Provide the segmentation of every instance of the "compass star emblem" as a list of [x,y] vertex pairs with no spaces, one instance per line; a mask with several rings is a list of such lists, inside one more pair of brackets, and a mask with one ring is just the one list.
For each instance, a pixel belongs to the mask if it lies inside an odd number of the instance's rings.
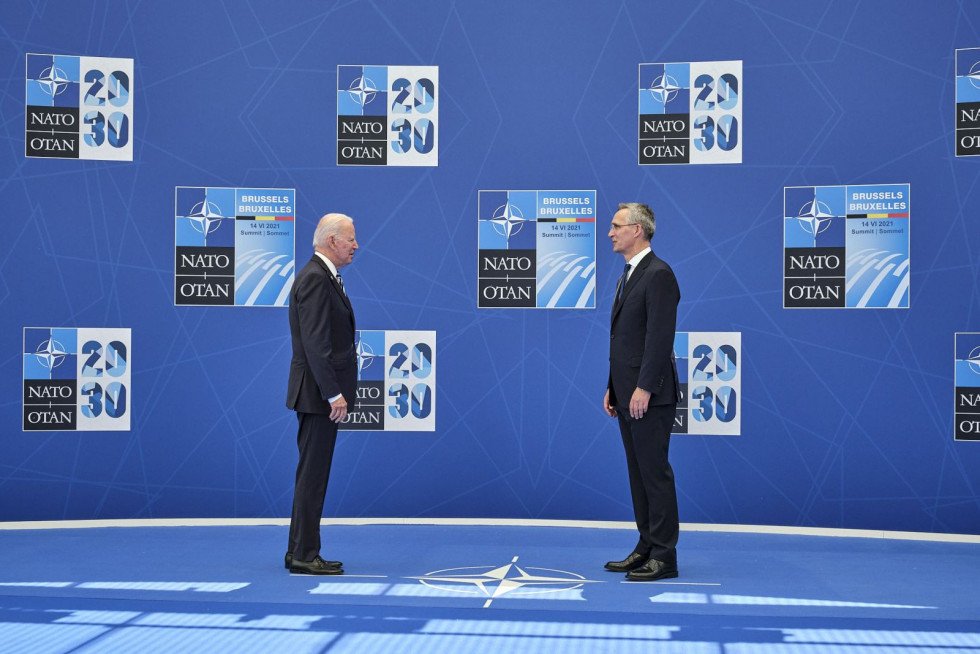
[[496,232],[506,237],[508,241],[513,236],[520,232],[526,220],[519,208],[514,205],[506,202],[495,210],[490,220]]
[[834,215],[828,205],[815,199],[805,204],[801,208],[797,217],[805,231],[815,236],[820,233],[826,230],[830,225]]
[[648,89],[652,96],[659,102],[665,105],[676,96],[680,87],[676,79],[669,75],[665,74],[656,78]]
[[971,84],[976,88],[980,89],[980,61],[977,61],[972,67],[967,76]]
[[595,580],[589,580],[578,574],[559,570],[535,567],[521,567],[516,564],[519,557],[514,557],[509,564],[501,566],[476,566],[439,570],[420,577],[410,577],[429,587],[445,591],[488,597],[484,607],[488,606],[493,600],[505,595],[520,596],[567,591],[579,588],[588,583],[600,583]]
[[66,90],[71,80],[64,71],[55,66],[50,66],[41,73],[37,80],[42,90],[53,97],[57,96]]
[[52,370],[61,364],[68,353],[64,345],[54,339],[48,339],[39,345],[35,353],[42,366],[50,370]]
[[359,340],[356,351],[359,372],[362,372],[371,366],[375,359],[383,357],[375,353],[371,347],[363,340]]
[[353,81],[348,91],[352,96],[355,102],[360,105],[364,106],[373,100],[377,92],[377,87],[371,79],[363,75]]
[[972,371],[977,374],[980,374],[980,346],[979,346],[971,351],[967,359],[967,362]]
[[214,202],[205,200],[194,205],[187,217],[190,221],[193,228],[206,236],[211,233],[217,230],[221,223],[221,221],[226,219],[221,213],[219,208]]

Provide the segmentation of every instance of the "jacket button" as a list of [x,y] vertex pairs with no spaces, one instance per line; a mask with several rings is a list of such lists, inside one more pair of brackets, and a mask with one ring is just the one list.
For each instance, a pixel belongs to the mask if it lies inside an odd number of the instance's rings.
[[615,335],[614,334],[610,334],[610,339],[613,340],[615,339]]

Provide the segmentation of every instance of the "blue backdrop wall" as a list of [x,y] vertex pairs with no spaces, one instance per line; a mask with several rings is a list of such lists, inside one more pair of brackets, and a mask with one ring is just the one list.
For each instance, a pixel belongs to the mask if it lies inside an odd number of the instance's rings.
[[[295,417],[283,407],[289,351],[286,309],[173,306],[175,186],[296,188],[296,261],[307,259],[315,220],[329,210],[354,216],[362,249],[344,275],[362,329],[436,330],[439,343],[436,432],[346,432],[340,438],[325,510],[327,516],[466,516],[630,520],[631,511],[618,429],[599,407],[606,383],[609,310],[622,263],[603,235],[618,201],[647,201],[658,214],[654,250],[673,265],[682,289],[678,330],[742,333],[742,411],[740,436],[675,436],[672,449],[683,521],[980,533],[980,444],[953,441],[953,333],[979,330],[980,159],[954,158],[954,50],[980,46],[980,6],[971,0],[897,4],[886,0],[772,0],[496,2],[429,1],[145,2],[48,0],[4,3],[0,11],[2,141],[0,197],[6,218],[0,264],[0,439],[0,520],[289,515],[295,459]],[[789,185],[912,184],[911,290],[909,310],[782,309],[783,188]],[[477,202],[480,189],[596,189],[598,202],[596,310],[490,310],[477,308]],[[132,429],[127,432],[22,432],[22,329],[33,326],[132,328]],[[25,57],[28,52],[133,58],[133,162],[25,159]],[[743,164],[698,166],[637,166],[637,67],[641,62],[743,61]],[[337,67],[341,64],[437,65],[440,85],[439,167],[340,167],[336,166]]]

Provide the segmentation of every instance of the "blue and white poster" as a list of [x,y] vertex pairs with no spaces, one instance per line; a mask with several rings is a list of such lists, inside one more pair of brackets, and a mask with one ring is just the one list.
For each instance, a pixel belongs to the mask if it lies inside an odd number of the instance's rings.
[[439,84],[437,66],[396,66],[340,65],[337,69],[337,165],[416,166],[438,166]]
[[129,431],[131,422],[131,330],[127,328],[48,328],[26,327],[23,334],[23,431]]
[[639,64],[638,100],[639,126],[638,160],[640,165],[673,164],[729,164],[742,162],[742,61],[716,61],[712,62],[653,63]]
[[910,293],[910,184],[788,187],[784,189],[784,308],[908,308]]
[[980,333],[958,333],[954,334],[955,346],[954,381],[955,390],[954,411],[954,440],[959,441],[980,441]]
[[295,273],[294,249],[295,189],[199,187],[176,187],[175,195],[175,305],[286,306]]
[[436,331],[358,330],[355,335],[358,370],[357,396],[354,406],[348,406],[348,415],[340,429],[367,431],[435,431],[436,405]]
[[478,223],[478,308],[594,308],[596,277],[596,192],[592,190],[566,191],[497,191],[481,190],[479,194]]
[[679,332],[675,335],[674,350],[682,398],[677,407],[673,433],[701,435],[740,435],[741,407],[741,332]]
[[133,159],[133,59],[41,54],[28,53],[26,57],[25,153],[27,157],[129,161]]

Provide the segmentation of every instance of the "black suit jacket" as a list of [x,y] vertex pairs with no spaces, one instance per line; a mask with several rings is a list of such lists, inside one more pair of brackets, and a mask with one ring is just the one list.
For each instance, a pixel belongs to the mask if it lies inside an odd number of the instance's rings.
[[610,336],[610,372],[608,384],[611,405],[626,409],[635,388],[639,387],[651,393],[650,406],[673,404],[680,400],[680,391],[673,351],[676,323],[676,314],[680,296],[678,284],[670,266],[651,251],[636,266],[613,308]]
[[357,368],[354,344],[355,320],[349,300],[325,263],[315,255],[296,275],[290,294],[289,319],[292,342],[292,357],[289,372],[286,405],[289,409],[305,413],[328,414],[332,411],[328,399],[342,393],[349,406],[353,406],[356,392]]

